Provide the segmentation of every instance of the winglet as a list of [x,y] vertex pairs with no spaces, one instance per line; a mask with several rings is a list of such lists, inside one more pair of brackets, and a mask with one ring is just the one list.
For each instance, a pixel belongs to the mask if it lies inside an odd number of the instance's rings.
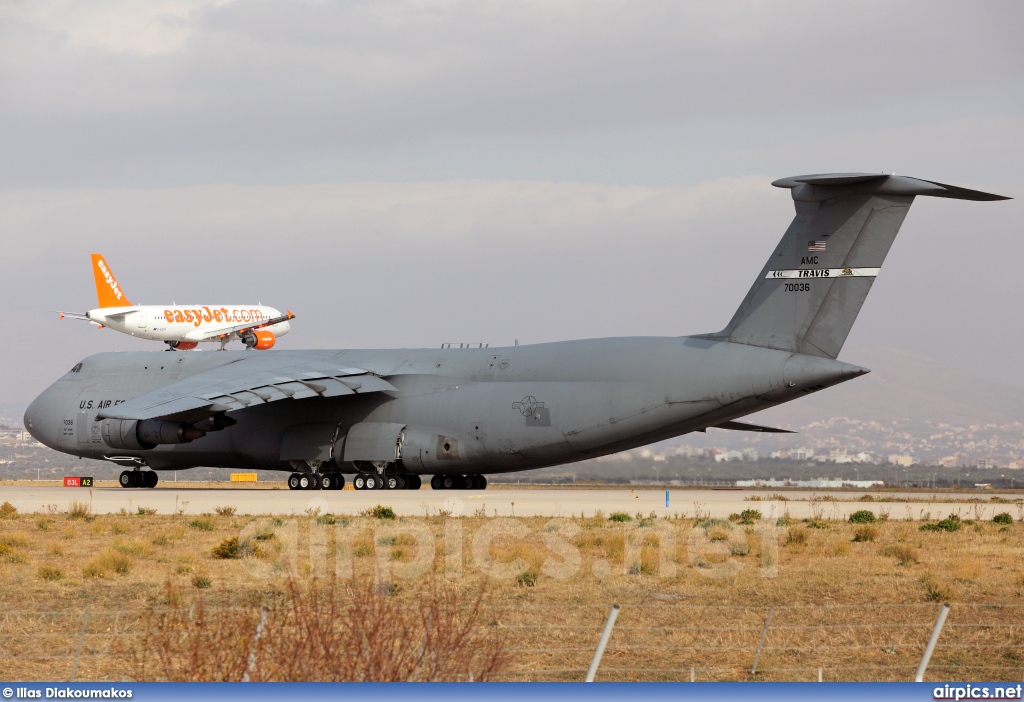
[[127,299],[102,255],[94,252],[91,257],[99,308],[132,306],[131,302]]

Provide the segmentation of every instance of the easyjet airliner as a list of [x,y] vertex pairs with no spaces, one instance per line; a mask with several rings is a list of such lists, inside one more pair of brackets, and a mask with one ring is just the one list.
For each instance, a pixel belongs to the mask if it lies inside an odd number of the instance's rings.
[[231,340],[240,340],[249,348],[264,350],[272,347],[277,337],[286,334],[290,328],[289,320],[295,317],[290,311],[283,314],[277,309],[260,305],[134,305],[128,300],[102,255],[93,253],[91,256],[99,307],[82,314],[59,311],[60,318],[69,317],[88,321],[101,328],[105,327],[140,338],[165,342],[171,349],[184,350],[194,349],[200,342],[219,342],[222,350]]

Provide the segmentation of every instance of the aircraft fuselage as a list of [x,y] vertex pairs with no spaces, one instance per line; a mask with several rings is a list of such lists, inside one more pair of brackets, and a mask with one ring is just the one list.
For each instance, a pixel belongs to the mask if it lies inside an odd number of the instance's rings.
[[[38,397],[26,413],[26,425],[35,438],[58,451],[90,458],[137,457],[156,470],[201,466],[294,470],[294,461],[306,458],[290,438],[304,427],[315,427],[332,443],[344,438],[350,426],[362,422],[397,423],[457,439],[459,449],[446,464],[428,470],[406,454],[404,473],[495,473],[528,469],[596,457],[713,426],[859,375],[867,371],[835,360],[694,337],[597,339],[500,348],[318,351],[270,351],[285,365],[314,360],[365,368],[386,378],[399,392],[283,401],[254,406],[230,413],[237,424],[185,444],[167,444],[140,451],[117,450],[105,444],[96,415],[101,410],[204,371],[246,358],[251,352],[235,351],[175,354],[160,352],[101,353],[87,358]],[[356,472],[351,466],[338,465],[342,472]]]

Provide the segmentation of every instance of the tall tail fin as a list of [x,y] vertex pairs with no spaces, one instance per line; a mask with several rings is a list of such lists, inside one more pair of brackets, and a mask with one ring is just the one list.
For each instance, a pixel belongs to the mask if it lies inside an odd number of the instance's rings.
[[127,299],[109,267],[101,254],[93,253],[91,257],[99,308],[132,306],[131,302]]
[[798,213],[725,330],[707,337],[836,359],[915,196],[922,195],[980,201],[1001,200],[1009,198],[923,180],[896,175],[852,173],[799,176],[776,180],[772,185],[790,189]]

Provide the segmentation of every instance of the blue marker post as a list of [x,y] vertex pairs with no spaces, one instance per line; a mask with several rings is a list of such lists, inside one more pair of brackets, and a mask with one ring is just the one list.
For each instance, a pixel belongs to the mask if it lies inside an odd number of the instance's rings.
[[667,509],[669,508],[670,500],[669,490],[665,490],[665,508]]

